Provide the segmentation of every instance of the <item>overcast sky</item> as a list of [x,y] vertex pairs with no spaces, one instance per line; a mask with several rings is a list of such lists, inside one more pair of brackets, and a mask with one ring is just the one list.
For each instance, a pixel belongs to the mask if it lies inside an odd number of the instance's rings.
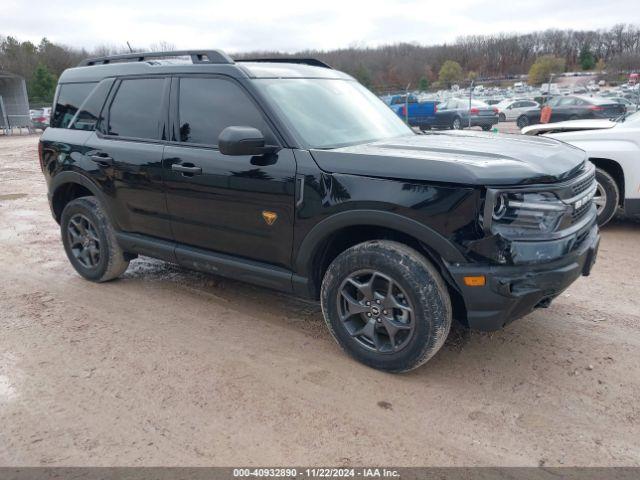
[[135,48],[165,41],[180,49],[197,48],[220,48],[230,52],[271,49],[292,52],[305,49],[332,49],[355,45],[370,46],[401,42],[431,44],[454,41],[458,36],[502,32],[527,32],[549,28],[591,29],[606,28],[618,23],[640,23],[640,1],[636,0],[406,0],[368,0],[364,1],[326,0],[309,2],[302,0],[249,0],[167,1],[15,0],[0,0],[0,34],[37,42],[44,36],[55,42],[91,49],[99,45],[126,46],[127,39]]

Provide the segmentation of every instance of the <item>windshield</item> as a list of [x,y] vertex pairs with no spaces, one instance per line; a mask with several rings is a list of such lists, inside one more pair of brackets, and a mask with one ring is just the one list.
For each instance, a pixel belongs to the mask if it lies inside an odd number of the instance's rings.
[[254,82],[275,108],[279,109],[290,125],[310,148],[326,149],[358,144],[414,134],[392,110],[367,89],[355,81],[335,79],[313,79],[291,78],[289,79],[258,79]]

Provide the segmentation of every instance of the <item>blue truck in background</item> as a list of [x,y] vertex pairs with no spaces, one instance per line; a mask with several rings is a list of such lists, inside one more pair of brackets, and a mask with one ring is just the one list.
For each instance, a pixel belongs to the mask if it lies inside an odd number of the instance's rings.
[[445,129],[460,129],[477,126],[488,132],[499,120],[498,109],[476,99],[451,98],[443,102],[435,101],[419,101],[416,96],[410,94],[408,98],[406,95],[395,95],[389,98],[389,106],[400,118],[412,127],[416,127],[424,131],[432,128]]
[[403,121],[407,121],[410,126],[424,130],[429,129],[437,124],[436,118],[437,108],[437,101],[426,101],[420,102],[415,95],[409,94],[408,99],[406,95],[394,95],[390,97],[389,106]]

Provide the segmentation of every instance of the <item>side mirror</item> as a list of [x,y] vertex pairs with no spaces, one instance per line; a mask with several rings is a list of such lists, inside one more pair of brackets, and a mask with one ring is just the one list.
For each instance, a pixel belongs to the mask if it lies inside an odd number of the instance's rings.
[[277,148],[272,146],[266,146],[264,136],[261,131],[253,127],[237,126],[231,126],[224,129],[220,134],[218,138],[218,147],[220,152],[225,155],[234,156],[249,156],[261,155],[274,152]]

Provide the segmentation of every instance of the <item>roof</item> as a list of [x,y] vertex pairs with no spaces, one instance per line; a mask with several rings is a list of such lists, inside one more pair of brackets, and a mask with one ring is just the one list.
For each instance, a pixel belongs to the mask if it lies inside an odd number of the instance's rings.
[[[315,59],[285,58],[267,59],[239,60],[235,61],[219,50],[192,50],[186,51],[135,53],[89,59],[85,60],[77,67],[65,70],[60,78],[59,83],[86,82],[96,82],[109,77],[120,76],[162,74],[166,75],[185,74],[220,74],[238,78],[326,78],[349,79],[353,78]],[[188,61],[176,57],[189,57]]]

